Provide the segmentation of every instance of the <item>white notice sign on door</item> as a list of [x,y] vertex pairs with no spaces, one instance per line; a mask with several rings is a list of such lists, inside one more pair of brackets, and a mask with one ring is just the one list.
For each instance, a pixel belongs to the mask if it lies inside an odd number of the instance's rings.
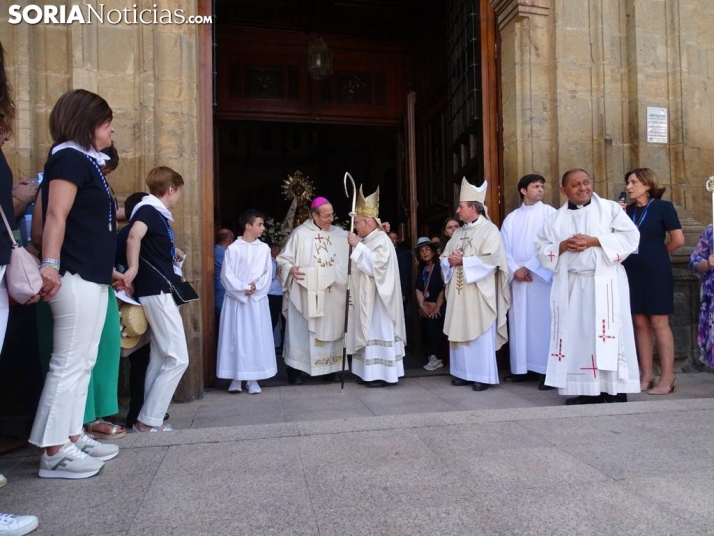
[[647,143],[668,143],[668,130],[667,109],[658,107],[647,107]]

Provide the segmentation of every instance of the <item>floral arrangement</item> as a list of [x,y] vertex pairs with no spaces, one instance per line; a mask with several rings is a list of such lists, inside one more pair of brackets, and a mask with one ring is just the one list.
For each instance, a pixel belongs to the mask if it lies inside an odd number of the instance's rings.
[[291,231],[291,229],[285,226],[284,222],[277,220],[272,217],[268,217],[264,222],[265,230],[261,239],[266,242],[271,242],[282,247],[286,241]]

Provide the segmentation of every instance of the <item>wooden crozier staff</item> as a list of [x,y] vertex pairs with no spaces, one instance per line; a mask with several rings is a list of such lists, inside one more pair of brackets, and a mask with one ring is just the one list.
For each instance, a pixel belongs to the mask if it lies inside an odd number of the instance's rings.
[[[347,338],[350,300],[350,286],[352,261],[351,256],[353,248],[350,244],[349,250],[346,289],[346,296],[344,322],[343,352],[342,361],[341,386],[341,393],[344,393],[345,374],[347,350]],[[346,195],[349,199],[350,195],[348,189],[348,179],[352,186],[352,206],[349,214],[350,218],[350,227],[348,232],[352,232],[354,228],[354,221],[356,214],[356,199],[357,193],[355,184],[353,179],[349,172],[346,172],[344,178],[344,186]]]

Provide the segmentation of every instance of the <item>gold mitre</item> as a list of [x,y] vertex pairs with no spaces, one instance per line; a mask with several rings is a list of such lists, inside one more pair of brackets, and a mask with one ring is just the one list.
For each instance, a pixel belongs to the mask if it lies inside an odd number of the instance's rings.
[[463,176],[461,187],[459,201],[465,201],[470,202],[477,201],[485,206],[485,201],[487,189],[487,183],[486,179],[481,186],[477,187],[471,184]]
[[379,186],[374,193],[365,198],[363,192],[362,185],[360,185],[355,210],[356,214],[360,216],[378,218],[379,216]]

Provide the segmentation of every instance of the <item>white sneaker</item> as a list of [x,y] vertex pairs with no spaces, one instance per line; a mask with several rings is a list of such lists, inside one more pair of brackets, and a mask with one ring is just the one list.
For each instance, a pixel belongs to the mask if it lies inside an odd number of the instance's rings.
[[5,475],[0,474],[0,488],[4,487],[7,483],[7,479],[3,476]]
[[101,443],[89,436],[83,431],[74,445],[83,452],[93,457],[103,461],[107,461],[116,457],[119,452],[119,447],[116,445],[108,443]]
[[10,514],[6,514],[0,513],[0,535],[5,536],[21,536],[29,533],[35,530],[38,526],[38,517],[30,515],[24,516],[17,516]]
[[40,460],[39,476],[43,478],[56,478],[79,479],[88,478],[94,476],[102,469],[104,465],[103,461],[88,455],[77,448],[74,443],[69,441],[61,447],[57,453],[52,456],[47,455],[46,453],[41,455]]
[[255,380],[251,380],[247,382],[246,386],[249,394],[257,394],[261,393],[261,389],[257,381]]
[[429,358],[429,361],[423,368],[428,371],[432,371],[444,367],[443,361],[432,354]]
[[233,380],[228,388],[228,392],[231,393],[235,393],[242,392],[242,381],[240,380]]

